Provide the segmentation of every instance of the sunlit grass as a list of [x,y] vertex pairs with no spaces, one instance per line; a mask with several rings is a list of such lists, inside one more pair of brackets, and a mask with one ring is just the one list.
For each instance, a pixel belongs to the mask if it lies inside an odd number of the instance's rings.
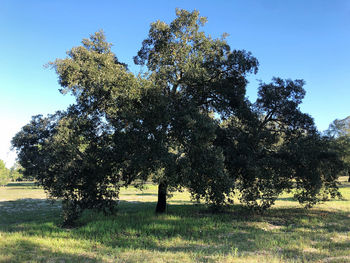
[[39,199],[45,199],[46,195],[42,189],[38,187],[32,182],[20,182],[16,183],[10,183],[5,187],[1,187],[0,185],[0,202],[2,201],[6,201],[22,199],[26,198]]
[[156,186],[149,185],[142,191],[132,188],[122,189],[118,212],[110,217],[91,211],[85,212],[79,223],[80,227],[69,229],[60,228],[60,202],[51,203],[45,200],[45,193],[31,184],[13,184],[0,189],[0,262],[178,262],[350,262],[350,184],[346,182],[346,178],[341,178],[344,200],[336,200],[322,204],[310,210],[304,210],[288,195],[282,196],[273,208],[262,215],[251,214],[238,204],[224,213],[212,214],[205,206],[192,204],[188,192],[176,193],[169,201],[167,214],[157,216],[154,212],[157,190]]

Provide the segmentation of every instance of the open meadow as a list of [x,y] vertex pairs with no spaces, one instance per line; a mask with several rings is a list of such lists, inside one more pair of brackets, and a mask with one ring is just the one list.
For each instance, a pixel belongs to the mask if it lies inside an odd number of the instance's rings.
[[341,192],[344,198],[319,205],[309,210],[302,209],[290,196],[286,195],[279,199],[275,206],[262,215],[251,214],[238,204],[225,213],[212,214],[205,206],[192,203],[187,193],[176,193],[169,201],[167,214],[156,215],[154,211],[157,195],[156,186],[150,185],[142,191],[131,188],[122,191],[117,213],[111,217],[92,211],[85,212],[79,222],[80,226],[73,229],[60,228],[60,202],[49,203],[43,190],[30,183],[12,183],[0,189],[0,262],[159,262],[350,262],[350,185],[344,177],[341,177]]
[[[0,4],[1,51],[0,148],[0,263],[217,263],[350,263],[350,110],[348,101],[350,96],[350,33],[350,0],[326,1],[246,1],[242,0],[228,1],[82,1],[5,1]],[[329,197],[338,197],[328,202],[317,203]]]

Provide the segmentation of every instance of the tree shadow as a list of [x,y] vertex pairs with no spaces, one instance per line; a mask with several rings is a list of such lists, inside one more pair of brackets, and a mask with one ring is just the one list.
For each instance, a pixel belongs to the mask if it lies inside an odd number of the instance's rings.
[[8,201],[0,201],[0,231],[2,226],[10,227],[10,226],[33,221],[37,222],[41,222],[54,219],[59,221],[59,217],[61,205],[61,201],[50,201],[46,199],[38,199],[26,198],[24,199],[20,199]]
[[339,185],[337,186],[340,188],[350,188],[350,182],[343,182]]
[[20,188],[24,187],[29,188],[27,187],[32,187],[41,188],[34,182],[11,182],[7,184],[6,187],[11,187],[9,188],[16,187],[22,187]]
[[9,262],[7,263],[26,262],[46,262],[55,263],[76,262],[80,262],[91,263],[100,262],[102,261],[93,257],[85,255],[81,255],[67,252],[65,253],[54,251],[50,247],[44,246],[34,242],[22,239],[20,240],[12,241],[7,243],[6,247],[0,247],[0,256],[1,254],[0,262],[2,263]]
[[[338,254],[348,250],[350,246],[348,239],[337,242],[332,239],[332,233],[347,233],[350,229],[350,217],[344,212],[332,212],[320,209],[306,210],[302,208],[273,208],[262,214],[256,214],[239,205],[234,205],[230,209],[215,213],[203,205],[183,204],[174,204],[168,205],[167,213],[159,215],[154,213],[156,202],[134,202],[120,201],[115,215],[107,215],[94,211],[86,211],[80,220],[81,227],[68,230],[60,228],[59,210],[58,206],[51,209],[49,205],[43,205],[43,199],[33,199],[25,201],[0,202],[0,213],[4,212],[4,207],[31,205],[33,209],[29,211],[9,211],[5,213],[11,220],[0,218],[0,231],[6,233],[25,233],[46,238],[61,238],[66,235],[75,240],[92,240],[102,245],[106,250],[123,249],[138,249],[147,251],[197,253],[198,260],[217,254],[232,255],[233,248],[240,255],[252,255],[262,253],[262,256],[277,255],[289,260],[300,259],[310,262],[327,258],[327,254],[319,252],[320,247]],[[308,243],[313,250],[291,249],[291,247],[297,247],[300,242]],[[88,257],[74,258],[74,254],[65,256],[73,261],[82,262],[86,260],[95,260]],[[42,256],[46,253],[51,258],[65,257],[64,253],[58,256],[54,253],[41,251]],[[38,250],[48,250],[33,243],[27,245]],[[4,251],[5,255],[13,253]]]
[[[324,219],[348,221],[348,217],[341,213],[332,213],[321,210],[287,209],[272,209],[262,215],[257,215],[239,205],[235,206],[229,211],[218,213],[213,213],[204,206],[182,205],[170,205],[166,215],[156,215],[148,210],[156,204],[139,202],[132,204],[132,208],[126,203],[122,204],[118,214],[106,221],[102,216],[101,220],[110,234],[108,241],[104,243],[108,246],[115,247],[145,249],[160,251],[184,252],[193,251],[200,251],[205,256],[212,255],[219,252],[225,254],[231,254],[234,246],[241,254],[260,253],[259,251],[266,251],[279,254],[281,257],[289,259],[302,258],[309,260],[318,260],[328,257],[321,252],[284,249],[290,245],[297,245],[301,240],[295,240],[295,229],[304,228],[303,232],[298,238],[303,239],[309,239],[313,246],[317,247],[324,243],[328,245],[333,242],[328,237],[324,237],[324,232],[341,231],[349,230],[349,225],[341,224],[342,226],[327,225],[323,226]],[[104,235],[99,221],[90,221],[85,221],[88,228],[84,229],[84,227],[76,232],[77,237],[89,230],[87,236],[97,236],[100,241]],[[165,246],[161,245],[171,239],[180,237],[183,241],[184,245]],[[343,248],[339,247],[338,252],[342,252]],[[323,227],[323,233],[318,232]],[[309,234],[304,234],[306,228]],[[277,243],[279,247],[272,245]],[[262,227],[258,223],[263,223]]]

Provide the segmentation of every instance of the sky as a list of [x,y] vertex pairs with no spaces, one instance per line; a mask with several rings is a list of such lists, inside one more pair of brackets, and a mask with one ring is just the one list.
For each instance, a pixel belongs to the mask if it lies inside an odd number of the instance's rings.
[[128,64],[131,71],[137,73],[140,69],[134,65],[132,60],[141,46],[141,41],[147,37],[150,23],[158,20],[170,22],[175,18],[175,8],[199,11],[201,15],[208,17],[208,24],[202,29],[213,37],[220,37],[224,32],[229,34],[227,40],[232,49],[244,49],[251,52],[259,61],[260,65],[258,74],[249,76],[250,83],[247,88],[247,95],[251,101],[255,101],[259,81],[268,82],[274,77],[306,80],[306,96],[301,106],[301,110],[311,115],[320,131],[325,130],[334,119],[341,119],[350,115],[350,0],[250,0],[152,1],[140,1],[38,0],[24,1],[14,0],[0,0],[0,158],[6,162],[7,168],[12,165],[16,156],[15,152],[10,150],[10,139],[36,114],[46,115],[65,108],[75,100],[70,96],[60,94],[56,75],[53,69],[43,67],[50,61],[66,57],[66,51],[81,44],[82,39],[101,29],[106,33],[107,41],[113,43],[112,51],[116,54],[119,60]]

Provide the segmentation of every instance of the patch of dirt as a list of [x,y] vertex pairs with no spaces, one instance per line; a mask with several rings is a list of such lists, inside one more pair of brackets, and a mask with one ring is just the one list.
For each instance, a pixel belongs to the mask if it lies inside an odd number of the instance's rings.
[[237,231],[235,232],[230,232],[223,234],[218,235],[219,238],[228,238],[230,237],[242,235],[249,234],[249,232],[247,231]]
[[309,248],[305,248],[304,247],[303,252],[312,253],[318,253],[319,252],[316,248],[310,247]]
[[350,262],[350,256],[339,256],[337,257],[329,257],[324,259],[318,262],[330,263],[333,262]]
[[340,233],[335,236],[330,239],[334,242],[342,242],[350,239],[350,235],[349,237],[346,233],[344,234],[340,234]]
[[260,227],[262,230],[267,231],[277,230],[283,227],[281,226],[283,225],[277,225],[269,223],[267,223]]

